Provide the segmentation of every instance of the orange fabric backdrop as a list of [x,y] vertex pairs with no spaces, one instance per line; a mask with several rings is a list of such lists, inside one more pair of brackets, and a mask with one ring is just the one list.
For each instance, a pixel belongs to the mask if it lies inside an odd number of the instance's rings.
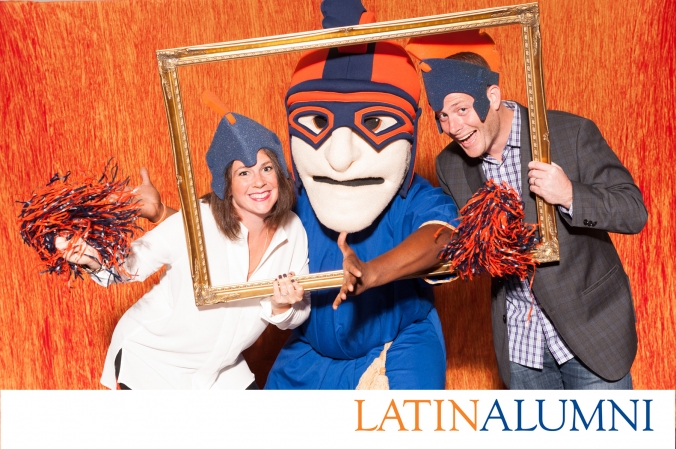
[[[21,201],[29,198],[32,190],[46,183],[53,173],[83,168],[98,172],[111,155],[136,184],[138,167],[146,165],[168,204],[178,207],[173,164],[154,50],[311,30],[320,28],[320,0],[158,1],[149,2],[118,1],[47,3],[0,2],[0,151],[0,195],[3,250],[0,256],[0,389],[96,389],[110,335],[121,314],[147,290],[151,282],[101,289],[90,282],[75,282],[70,288],[56,279],[37,274],[38,259],[20,240],[16,219]],[[676,362],[670,356],[676,349],[674,262],[670,248],[676,247],[676,236],[669,220],[674,217],[674,169],[663,166],[675,156],[672,142],[676,137],[674,55],[676,37],[670,25],[676,12],[673,0],[654,0],[632,3],[597,0],[540,0],[547,107],[580,114],[595,121],[643,191],[650,218],[641,235],[613,237],[633,284],[640,349],[632,371],[636,389],[676,389]],[[218,119],[197,98],[204,88],[216,92],[232,109],[257,119],[279,133],[288,147],[282,99],[298,55],[283,55],[270,58],[181,68],[189,135],[201,194],[209,188],[203,157]],[[488,282],[484,279],[469,283],[458,282],[437,289],[437,304],[443,323],[448,353],[447,387],[453,389],[501,389],[491,342]],[[364,0],[365,5],[382,21],[513,4],[513,0],[442,0],[431,2],[400,0]],[[490,30],[502,55],[502,85],[507,97],[523,101],[524,89],[519,27],[514,26]],[[416,171],[434,182],[434,157],[447,140],[436,133],[429,109],[423,114]],[[246,354],[261,384],[287,334],[271,328]]]

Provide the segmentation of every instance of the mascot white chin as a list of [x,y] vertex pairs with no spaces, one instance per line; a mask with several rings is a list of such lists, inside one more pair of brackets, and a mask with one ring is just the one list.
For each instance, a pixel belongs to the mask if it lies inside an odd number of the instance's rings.
[[[363,138],[349,128],[345,127],[334,131],[328,139],[316,150],[299,138],[292,137],[292,153],[300,179],[308,193],[309,199],[319,220],[330,229],[337,231],[355,232],[366,228],[375,221],[401,187],[410,165],[411,144],[405,140],[394,141],[379,151],[375,151]],[[370,118],[385,123],[393,120],[388,116]]]

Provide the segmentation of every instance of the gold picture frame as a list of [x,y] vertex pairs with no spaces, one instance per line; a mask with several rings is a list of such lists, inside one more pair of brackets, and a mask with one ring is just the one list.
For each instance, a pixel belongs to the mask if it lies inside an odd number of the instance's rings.
[[[533,160],[551,162],[545,102],[540,35],[539,8],[537,3],[524,4],[338,28],[156,51],[174,159],[179,196],[184,222],[192,273],[196,304],[204,305],[272,295],[272,280],[225,286],[212,286],[209,275],[202,225],[199,209],[178,74],[178,67],[310,50],[443,33],[521,24],[522,46],[525,64],[524,71],[526,85]],[[539,263],[559,261],[559,248],[554,207],[537,196],[537,213],[541,242],[534,254]],[[341,286],[343,277],[341,270],[329,272],[315,273],[297,277],[297,281],[308,291]],[[430,272],[418,275],[448,273],[446,265]]]

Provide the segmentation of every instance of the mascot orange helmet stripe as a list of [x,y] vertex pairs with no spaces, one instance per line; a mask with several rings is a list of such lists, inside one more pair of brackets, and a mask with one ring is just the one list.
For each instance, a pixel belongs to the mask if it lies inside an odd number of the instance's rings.
[[304,81],[316,79],[322,79],[324,68],[329,51],[329,49],[320,49],[322,50],[310,51],[302,56],[291,79],[291,86],[294,86]]
[[[391,42],[376,42],[376,49],[374,54],[371,81],[379,83],[392,84],[408,93],[417,101],[419,100],[421,88],[417,72],[414,67],[405,51],[399,46]],[[397,76],[392,76],[394,71]]]
[[387,93],[377,92],[365,92],[341,93],[318,91],[307,91],[295,93],[289,96],[287,100],[287,107],[299,102],[354,102],[377,103],[384,103],[399,107],[407,112],[412,117],[416,117],[416,111],[408,101],[396,95]]

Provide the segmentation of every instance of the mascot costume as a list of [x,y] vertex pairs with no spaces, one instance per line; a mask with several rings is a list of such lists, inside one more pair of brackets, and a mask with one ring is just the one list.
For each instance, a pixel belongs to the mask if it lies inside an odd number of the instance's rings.
[[[315,50],[303,55],[293,75],[286,99],[294,175],[298,189],[297,213],[306,229],[309,241],[310,273],[337,270],[343,268],[343,254],[336,243],[340,232],[348,231],[347,243],[361,260],[369,261],[395,248],[422,226],[455,226],[458,215],[454,201],[414,172],[420,90],[419,76],[406,51],[395,42],[378,42],[355,46]],[[312,316],[287,341],[269,375],[266,389],[334,389],[379,388],[405,389],[443,389],[445,385],[446,358],[444,341],[431,287],[418,278],[387,283],[351,297],[334,310],[335,289],[312,292]],[[322,3],[324,29],[374,21],[358,0],[326,1]]]

